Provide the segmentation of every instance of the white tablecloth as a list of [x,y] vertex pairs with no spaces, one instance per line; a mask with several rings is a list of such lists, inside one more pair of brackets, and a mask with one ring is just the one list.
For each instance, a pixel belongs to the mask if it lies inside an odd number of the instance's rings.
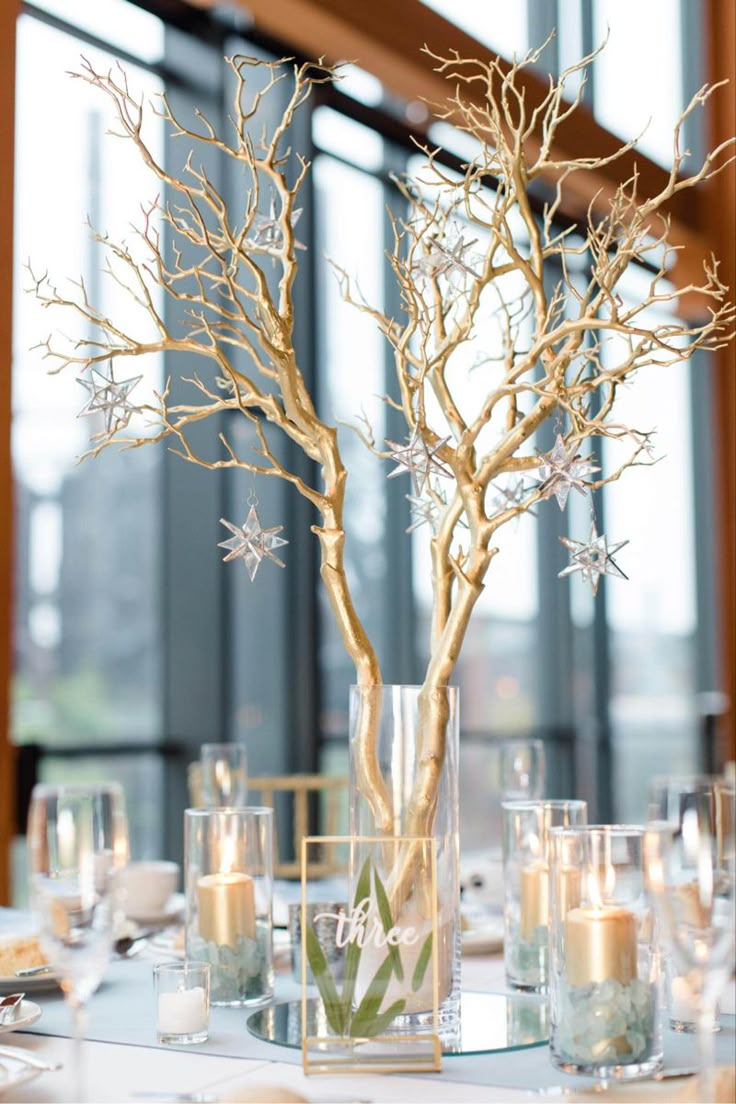
[[[237,1010],[227,1010],[229,1034],[211,1035],[209,1054],[154,1046],[153,995],[150,979],[151,961],[136,960],[111,966],[109,982],[90,1004],[89,1041],[85,1043],[88,1100],[101,1102],[130,1101],[133,1093],[143,1091],[200,1091],[221,1089],[234,1083],[286,1086],[315,1102],[414,1102],[418,1104],[514,1101],[540,1099],[540,1091],[550,1086],[552,1099],[561,1095],[558,1085],[579,1085],[576,1079],[564,1077],[550,1065],[547,1048],[542,1046],[509,1054],[445,1058],[441,1074],[418,1077],[408,1075],[303,1077],[299,1052],[259,1042],[247,1033],[243,1015]],[[38,1079],[5,1095],[0,1091],[2,1101],[68,1102],[74,1100],[72,1042],[63,1036],[70,1019],[58,996],[33,995],[45,1012],[33,1031],[0,1036],[0,1044],[24,1047],[46,1060],[64,1062],[63,1071],[42,1074]],[[463,988],[499,992],[505,990],[502,957],[469,957],[463,962]],[[679,1039],[668,1033],[676,1052],[670,1059],[675,1065],[695,1062],[693,1039]],[[731,1061],[733,1027],[718,1040],[721,1061]],[[673,1100],[663,1084],[659,1101]]]

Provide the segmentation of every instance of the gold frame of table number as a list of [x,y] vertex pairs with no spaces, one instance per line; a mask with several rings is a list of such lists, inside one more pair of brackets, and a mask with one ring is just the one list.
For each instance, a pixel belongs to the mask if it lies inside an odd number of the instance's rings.
[[[307,1031],[307,1008],[308,1004],[307,983],[308,958],[306,945],[307,925],[301,922],[301,991],[302,1065],[305,1074],[390,1073],[416,1073],[437,1072],[441,1070],[442,1052],[439,1036],[439,965],[436,840],[432,837],[390,837],[348,835],[344,836],[306,836],[302,838],[301,855],[301,898],[302,916],[306,916],[307,900],[309,846],[322,845],[342,845],[348,848],[350,868],[357,845],[420,845],[428,851],[431,870],[431,918],[432,946],[431,962],[432,976],[432,1003],[433,1031],[421,1034],[388,1034],[366,1037],[330,1035],[324,1036],[308,1036]],[[354,1052],[364,1044],[386,1044],[401,1048],[406,1044],[409,1052],[404,1060],[380,1057],[372,1061]],[[310,1049],[329,1045],[332,1051],[346,1050],[345,1058],[321,1062],[310,1055]],[[426,1059],[417,1051],[411,1054],[411,1044],[422,1044],[428,1051]]]

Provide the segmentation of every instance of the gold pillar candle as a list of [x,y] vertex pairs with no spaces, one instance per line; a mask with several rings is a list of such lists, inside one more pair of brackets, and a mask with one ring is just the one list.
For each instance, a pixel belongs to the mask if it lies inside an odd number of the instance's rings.
[[219,873],[200,877],[197,884],[198,918],[199,933],[202,939],[220,946],[226,945],[235,948],[240,937],[256,938],[254,881],[250,876],[242,873]]
[[565,969],[568,982],[571,986],[581,986],[613,979],[625,986],[637,977],[637,922],[635,914],[627,909],[615,907],[591,908],[574,908],[567,915],[564,922],[565,938]]
[[[549,866],[543,862],[534,862],[522,868],[520,882],[520,929],[522,938],[529,941],[538,926],[549,926]],[[562,866],[557,873],[556,886],[559,903],[559,914],[564,917],[568,911],[579,906],[581,898],[581,875],[577,868],[570,866]]]
[[538,927],[547,927],[549,923],[549,868],[545,862],[535,862],[522,867],[520,875],[520,931],[522,939],[529,941]]

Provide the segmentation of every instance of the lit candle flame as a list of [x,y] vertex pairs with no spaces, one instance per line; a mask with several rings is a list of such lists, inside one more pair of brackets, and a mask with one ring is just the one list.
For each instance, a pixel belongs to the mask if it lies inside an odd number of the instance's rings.
[[237,844],[235,833],[231,832],[224,836],[221,843],[219,869],[220,873],[227,874],[232,872],[236,862]]

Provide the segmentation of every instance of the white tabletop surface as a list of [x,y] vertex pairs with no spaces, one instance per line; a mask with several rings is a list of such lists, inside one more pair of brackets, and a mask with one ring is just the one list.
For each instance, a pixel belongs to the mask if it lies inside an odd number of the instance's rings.
[[[266,1062],[162,1049],[87,1041],[83,1047],[88,1100],[96,1103],[129,1101],[137,1091],[186,1092],[212,1091],[214,1095],[227,1088],[271,1085],[289,1088],[313,1102],[413,1102],[427,1104],[515,1101],[532,1099],[526,1092],[451,1082],[451,1063],[446,1062],[442,1079],[404,1075],[304,1076],[300,1067],[275,1060]],[[26,1049],[46,1061],[63,1063],[62,1071],[41,1074],[36,1080],[3,1094],[0,1085],[0,1097],[4,1102],[74,1102],[73,1041],[67,1038],[20,1033],[3,1035],[2,1044]],[[501,957],[468,959],[464,965],[473,989],[503,989],[503,965]]]
[[[358,1104],[362,1102],[434,1104],[474,1102],[529,1101],[544,1099],[539,1090],[545,1085],[545,1056],[539,1047],[527,1052],[537,1069],[536,1092],[453,1081],[453,1063],[469,1060],[446,1058],[441,1075],[412,1076],[408,1075],[303,1076],[300,1065],[278,1061],[280,1048],[273,1047],[274,1060],[268,1061],[170,1050],[160,1047],[89,1041],[83,1045],[88,1100],[101,1103],[132,1101],[136,1092],[210,1092],[217,1097],[225,1093],[231,1101],[241,1099],[237,1092],[267,1085],[289,1088],[308,1100],[325,1104]],[[62,1071],[41,1074],[37,1079],[4,1094],[0,1085],[0,1100],[18,1102],[72,1102],[76,1100],[73,1077],[74,1061],[72,1040],[64,1037],[20,1032],[3,1035],[0,1043],[26,1049],[49,1062],[63,1062]],[[463,988],[500,992],[505,989],[502,956],[468,957],[463,960]],[[642,1092],[632,1099],[674,1100],[674,1096],[659,1092],[651,1096]],[[550,1064],[550,1086],[560,1082]],[[552,1089],[549,1099],[560,1098],[560,1090]],[[727,1005],[731,1012],[734,996],[730,993]],[[667,1085],[651,1087],[666,1091]],[[259,1101],[259,1095],[244,1098]]]
[[[246,1060],[103,1043],[85,1043],[88,1100],[102,1103],[130,1101],[133,1093],[142,1091],[195,1092],[210,1090],[216,1095],[225,1088],[272,1085],[289,1088],[314,1102],[397,1102],[411,1101],[417,1104],[437,1104],[471,1102],[530,1101],[530,1094],[499,1089],[401,1075],[314,1076],[306,1078],[298,1066],[277,1062],[250,1062]],[[72,1078],[73,1043],[68,1039],[27,1035],[13,1036],[13,1045],[21,1046],[47,1060],[64,1062],[63,1071],[45,1074],[1,1098],[18,1102],[68,1102],[76,1100]]]

